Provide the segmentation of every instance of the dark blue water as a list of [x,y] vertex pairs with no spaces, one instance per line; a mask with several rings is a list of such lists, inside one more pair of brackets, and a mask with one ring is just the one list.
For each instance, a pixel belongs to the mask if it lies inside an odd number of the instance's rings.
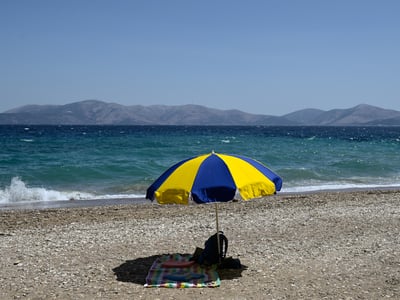
[[244,155],[260,161],[282,177],[284,182],[282,192],[293,192],[332,189],[400,186],[400,127],[255,127],[171,126],[0,126],[0,203],[27,201],[37,201],[106,198],[143,198],[147,188],[166,168],[183,159],[213,151],[223,153]]

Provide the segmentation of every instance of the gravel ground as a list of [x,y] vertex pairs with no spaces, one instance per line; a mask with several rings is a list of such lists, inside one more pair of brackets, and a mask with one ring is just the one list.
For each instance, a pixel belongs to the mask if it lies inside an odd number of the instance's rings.
[[124,204],[120,205],[42,209],[14,209],[0,210],[0,299],[356,299],[400,298],[400,191],[348,191],[301,194],[283,194],[245,202],[222,203],[218,205],[220,226],[229,240],[228,256],[239,258],[244,266],[243,270],[226,270],[220,272],[221,284],[219,288],[186,289],[144,288],[143,284],[149,267],[158,256],[167,253],[193,253],[196,247],[202,247],[206,239],[215,232],[215,205],[161,206],[154,204]]

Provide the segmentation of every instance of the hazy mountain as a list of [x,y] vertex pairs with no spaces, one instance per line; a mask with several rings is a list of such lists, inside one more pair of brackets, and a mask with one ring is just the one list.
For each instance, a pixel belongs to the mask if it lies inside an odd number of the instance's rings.
[[316,122],[314,120],[318,118],[320,115],[324,113],[324,111],[322,110],[308,108],[291,113],[284,116],[287,119],[293,122],[295,122],[299,124],[308,124]]
[[0,115],[0,124],[72,124],[99,125],[211,125],[251,125],[280,124],[284,119],[271,116],[250,114],[236,110],[219,110],[197,105],[167,106],[163,105],[158,105],[144,106],[140,105],[126,106],[94,100],[88,100],[64,105],[30,105],[17,108],[7,111]]
[[384,109],[368,105],[362,104],[355,107],[348,109],[336,109],[324,112],[318,115],[315,115],[312,120],[313,121],[309,120],[309,123],[314,123],[318,125],[362,125],[375,122],[377,126],[385,121],[385,120],[390,119],[397,117],[400,117],[400,112],[398,111]]
[[293,126],[306,126],[310,125],[323,126],[346,126],[363,125],[367,126],[386,125],[400,125],[400,112],[363,104],[349,109],[337,109],[326,111],[315,109],[304,109],[282,116],[276,116],[252,114],[236,110],[224,110],[214,109],[198,105],[189,105],[173,106],[157,105],[145,106],[139,105],[127,106],[94,100],[86,100],[64,105],[29,105],[13,109],[0,114],[0,124],[15,124],[32,125],[36,124],[57,125],[150,125],[270,125]]

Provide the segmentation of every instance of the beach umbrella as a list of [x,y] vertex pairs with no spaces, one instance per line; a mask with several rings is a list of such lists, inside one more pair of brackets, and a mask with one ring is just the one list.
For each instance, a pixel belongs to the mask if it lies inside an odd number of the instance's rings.
[[244,156],[236,155],[219,154],[214,152],[189,158],[181,161],[175,164],[168,169],[147,189],[146,196],[147,199],[154,200],[161,204],[188,204],[191,200],[198,204],[207,203],[215,203],[217,237],[218,249],[218,253],[220,253],[219,224],[218,219],[218,202],[227,202],[236,199],[248,200],[274,194],[282,188],[282,179],[276,174],[261,163],[253,159]]
[[147,199],[154,200],[161,204],[188,204],[191,200],[197,203],[215,203],[217,233],[219,232],[218,219],[218,211],[217,202],[227,202],[236,199],[248,200],[274,194],[281,189],[282,183],[282,179],[263,164],[253,159],[239,155],[219,154],[211,151],[211,153],[200,155],[183,160],[175,164],[168,169],[147,189],[146,196]]

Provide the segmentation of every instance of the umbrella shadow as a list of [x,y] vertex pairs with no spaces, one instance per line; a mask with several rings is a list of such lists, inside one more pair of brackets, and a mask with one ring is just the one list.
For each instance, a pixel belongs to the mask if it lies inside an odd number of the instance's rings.
[[146,277],[150,268],[155,260],[163,255],[152,255],[154,256],[143,257],[132,260],[128,260],[123,263],[119,266],[113,269],[113,271],[116,276],[117,281],[128,282],[143,285],[145,284]]
[[231,280],[242,277],[242,272],[248,269],[248,267],[242,264],[240,268],[234,269],[227,268],[217,270],[220,278],[222,280]]
[[[113,269],[113,271],[116,276],[117,281],[139,284],[140,285],[145,285],[146,277],[150,268],[155,260],[163,255],[154,255],[146,257],[142,257],[132,260],[128,260]],[[241,268],[235,269],[218,269],[218,273],[221,280],[231,280],[237,278],[242,277],[242,272],[247,269],[247,266],[242,265]]]

